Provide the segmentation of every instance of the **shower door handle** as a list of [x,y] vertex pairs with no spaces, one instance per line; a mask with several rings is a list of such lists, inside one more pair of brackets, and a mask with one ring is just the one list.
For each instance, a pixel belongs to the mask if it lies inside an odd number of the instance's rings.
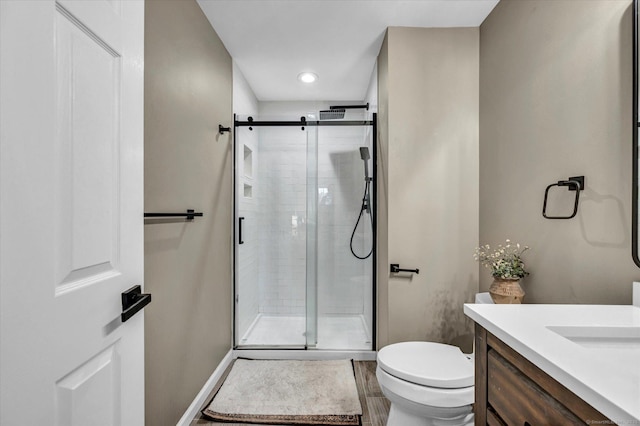
[[243,222],[245,218],[243,217],[239,217],[238,236],[239,243],[237,244],[244,244],[243,237]]

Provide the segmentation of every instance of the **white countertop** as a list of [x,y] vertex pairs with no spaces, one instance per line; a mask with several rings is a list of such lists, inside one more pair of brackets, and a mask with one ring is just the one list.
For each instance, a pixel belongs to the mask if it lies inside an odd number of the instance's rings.
[[555,327],[598,327],[606,333],[608,327],[623,327],[627,330],[638,331],[627,327],[640,327],[640,307],[628,305],[548,305],[536,304],[508,305],[464,304],[464,313],[606,416],[615,423],[640,424],[640,345],[628,345],[619,347],[593,346],[577,343],[553,331]]

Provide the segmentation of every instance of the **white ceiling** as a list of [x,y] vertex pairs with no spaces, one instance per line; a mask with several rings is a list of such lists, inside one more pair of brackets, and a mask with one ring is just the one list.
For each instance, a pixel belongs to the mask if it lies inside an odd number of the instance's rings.
[[[363,100],[383,40],[385,29],[390,26],[419,27],[478,27],[495,6],[499,0],[198,0],[200,6],[249,83],[258,99],[262,101],[327,100]],[[299,82],[296,75],[304,71],[311,71],[319,76],[318,82],[309,85]]]

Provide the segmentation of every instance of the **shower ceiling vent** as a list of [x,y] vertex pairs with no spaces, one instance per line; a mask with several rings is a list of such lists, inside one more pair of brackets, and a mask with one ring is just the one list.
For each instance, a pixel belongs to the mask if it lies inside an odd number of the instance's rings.
[[345,114],[345,109],[333,109],[329,110],[326,110],[320,111],[320,120],[341,119],[343,119]]

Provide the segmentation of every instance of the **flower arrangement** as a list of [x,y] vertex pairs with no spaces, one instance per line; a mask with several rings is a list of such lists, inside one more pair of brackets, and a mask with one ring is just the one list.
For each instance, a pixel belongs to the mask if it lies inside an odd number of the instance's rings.
[[528,245],[521,248],[520,244],[512,244],[508,238],[504,246],[500,244],[492,251],[489,245],[481,246],[475,249],[474,258],[487,268],[491,267],[493,278],[516,280],[524,277],[530,274],[525,269],[525,264],[521,257],[524,252],[529,249]]

